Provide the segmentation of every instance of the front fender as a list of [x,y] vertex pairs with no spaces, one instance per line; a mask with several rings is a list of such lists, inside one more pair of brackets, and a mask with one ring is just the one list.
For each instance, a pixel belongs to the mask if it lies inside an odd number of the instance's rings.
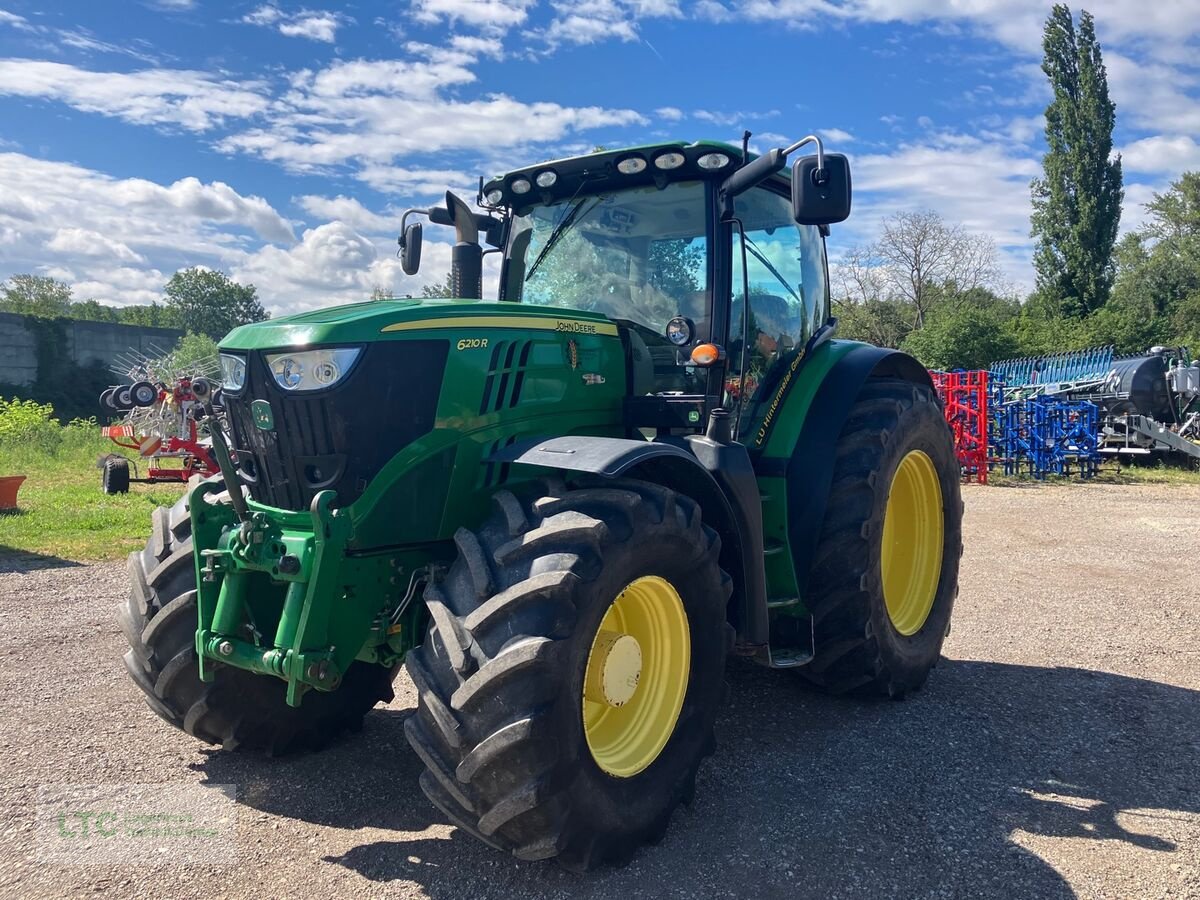
[[[761,519],[752,468],[741,444],[716,445],[699,435],[676,443],[612,437],[566,436],[515,444],[491,456],[491,462],[517,463],[554,469],[589,473],[607,477],[625,476],[647,480],[686,495],[699,504],[704,521],[721,537],[720,565],[735,581],[727,615],[740,639],[756,644],[765,643],[768,636]],[[718,447],[736,457],[714,475],[702,460],[716,460],[720,455],[709,452]]]

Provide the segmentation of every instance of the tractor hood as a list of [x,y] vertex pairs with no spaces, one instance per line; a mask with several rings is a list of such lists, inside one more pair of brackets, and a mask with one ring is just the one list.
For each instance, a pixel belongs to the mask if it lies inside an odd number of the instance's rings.
[[616,335],[616,329],[610,320],[598,313],[527,305],[491,300],[402,299],[368,302],[313,311],[242,326],[229,333],[220,344],[222,350],[269,350],[333,344],[360,343],[404,337],[414,332],[425,333],[429,331],[513,327],[542,329],[585,334]]

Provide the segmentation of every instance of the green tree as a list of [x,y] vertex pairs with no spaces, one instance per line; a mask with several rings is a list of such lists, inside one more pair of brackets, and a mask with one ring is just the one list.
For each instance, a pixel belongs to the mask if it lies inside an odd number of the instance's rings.
[[240,285],[221,272],[197,267],[177,271],[164,288],[167,306],[178,314],[180,324],[186,331],[204,334],[218,341],[234,328],[243,324],[266,320],[269,315],[258,300],[255,285]]
[[118,311],[121,324],[139,325],[153,327],[176,328],[182,327],[179,312],[173,308],[159,303],[152,303],[148,305],[141,305],[122,307]]
[[451,273],[448,273],[442,281],[431,284],[423,285],[420,296],[423,298],[450,298],[454,297],[453,286],[453,278]]
[[1147,205],[1148,221],[1142,229],[1123,238],[1116,250],[1116,279],[1109,301],[1087,321],[1088,330],[1097,343],[1113,343],[1120,352],[1140,352],[1155,344],[1184,345],[1198,350],[1200,299],[1200,173],[1187,172]]
[[1034,258],[1038,289],[1059,305],[1065,316],[1082,317],[1105,305],[1114,277],[1112,253],[1117,234],[1123,197],[1121,157],[1112,158],[1112,134],[1115,121],[1115,105],[1109,98],[1106,73],[1091,14],[1083,11],[1077,33],[1069,7],[1056,3],[1047,19],[1043,39],[1044,57],[1042,66],[1053,91],[1053,99],[1045,111],[1045,135],[1048,151],[1043,159],[1044,177],[1032,181],[1032,235],[1039,240]]
[[0,286],[0,311],[43,317],[66,317],[70,315],[72,300],[72,291],[69,285],[48,277],[25,274],[15,274]]
[[975,289],[953,302],[942,303],[932,309],[923,328],[910,332],[901,347],[928,367],[945,370],[986,368],[990,363],[1019,355],[1019,345],[1013,326],[1019,310],[1019,302],[999,297],[984,289]]
[[883,347],[899,348],[912,329],[912,308],[907,302],[897,299],[876,296],[856,301],[845,298],[833,300],[833,314],[838,320],[838,337],[850,340],[857,340]]
[[81,320],[114,323],[120,322],[120,316],[118,308],[100,303],[92,298],[84,301],[73,302],[70,306],[69,313],[70,318]]
[[189,332],[179,340],[165,360],[169,369],[176,372],[192,371],[205,374],[215,371],[218,365],[218,347],[216,341],[206,335]]

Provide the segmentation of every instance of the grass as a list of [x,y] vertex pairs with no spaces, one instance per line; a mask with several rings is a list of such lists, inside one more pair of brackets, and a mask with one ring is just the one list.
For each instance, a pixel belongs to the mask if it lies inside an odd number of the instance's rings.
[[[1192,470],[1182,467],[1159,464],[1147,465],[1123,465],[1119,471],[1114,463],[1105,463],[1095,477],[1086,480],[1087,483],[1121,485],[1154,484],[1177,485],[1200,485],[1200,470]],[[994,472],[989,474],[989,485],[1002,487],[1037,484],[1074,484],[1083,481],[1076,475],[1070,477],[1050,476],[1040,482],[1028,476],[1008,476]]]
[[129,494],[108,496],[102,492],[100,470],[95,466],[98,458],[117,449],[93,426],[77,425],[61,428],[61,443],[0,443],[0,475],[26,474],[18,495],[18,511],[0,514],[0,558],[16,554],[36,554],[74,561],[116,560],[143,546],[149,533],[151,513],[156,506],[174,504],[184,491],[183,485],[131,485]]

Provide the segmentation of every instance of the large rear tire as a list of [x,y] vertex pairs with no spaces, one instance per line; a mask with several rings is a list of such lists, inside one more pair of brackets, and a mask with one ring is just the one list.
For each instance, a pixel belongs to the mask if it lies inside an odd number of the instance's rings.
[[957,593],[958,570],[962,547],[960,471],[951,435],[932,389],[899,379],[871,379],[860,394],[839,436],[831,491],[808,588],[813,601],[815,658],[799,671],[808,680],[831,693],[853,693],[900,698],[920,688],[939,659]]
[[145,695],[147,703],[162,719],[207,743],[280,753],[301,749],[319,749],[344,730],[360,730],[363,716],[377,703],[393,699],[391,684],[396,671],[365,663],[353,663],[339,687],[333,692],[308,691],[298,708],[286,705],[286,685],[282,680],[216,664],[214,682],[200,681],[194,642],[197,625],[196,582],[187,495],[172,508],[160,507],[154,511],[152,535],[143,552],[129,554],[130,599],[118,609],[118,619],[130,646],[123,659],[130,676]]
[[409,654],[407,666],[419,693],[418,712],[405,723],[408,739],[427,767],[419,782],[430,800],[465,831],[524,860],[555,858],[568,869],[581,870],[629,857],[640,845],[660,839],[677,804],[691,800],[699,763],[714,748],[713,725],[722,689],[724,660],[731,635],[725,613],[732,582],[718,567],[719,538],[701,523],[699,507],[690,499],[654,484],[616,479],[578,490],[552,484],[521,499],[505,490],[495,496],[496,512],[477,533],[460,529],[455,538],[460,554],[443,581],[425,592],[432,622],[424,645]]

